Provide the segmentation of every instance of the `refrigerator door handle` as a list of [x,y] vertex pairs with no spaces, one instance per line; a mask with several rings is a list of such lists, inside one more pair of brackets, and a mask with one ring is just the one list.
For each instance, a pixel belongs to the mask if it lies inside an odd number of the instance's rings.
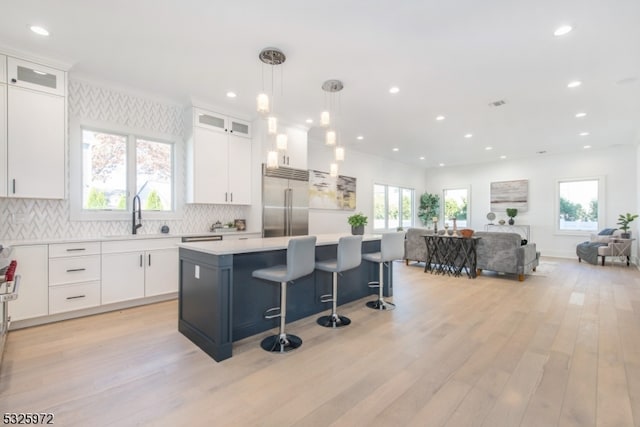
[[289,189],[290,195],[289,201],[289,205],[290,213],[289,212],[290,218],[290,235],[293,235],[293,189]]
[[289,195],[287,187],[284,191],[284,234],[285,236],[289,235],[289,213],[288,209],[289,203]]

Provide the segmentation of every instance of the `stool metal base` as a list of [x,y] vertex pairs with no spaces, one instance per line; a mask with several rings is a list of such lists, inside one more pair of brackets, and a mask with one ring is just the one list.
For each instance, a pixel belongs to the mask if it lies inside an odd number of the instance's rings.
[[343,327],[348,325],[352,322],[349,318],[335,314],[331,314],[333,315],[322,316],[317,319],[317,323],[322,326],[326,327],[333,328]]
[[395,309],[395,304],[385,301],[382,299],[377,299],[379,300],[371,301],[367,302],[366,305],[367,307],[378,310],[391,310]]
[[291,351],[296,349],[302,345],[302,340],[298,336],[287,334],[283,337],[276,335],[270,336],[262,340],[261,345],[262,348],[267,351],[277,353],[283,353]]

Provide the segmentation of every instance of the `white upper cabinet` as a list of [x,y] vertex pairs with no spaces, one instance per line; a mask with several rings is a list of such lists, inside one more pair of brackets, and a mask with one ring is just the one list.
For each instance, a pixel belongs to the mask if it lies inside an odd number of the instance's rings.
[[65,161],[66,151],[66,72],[24,60],[0,55],[0,76],[7,83],[0,83],[0,175],[0,196],[28,198],[64,199],[66,171]]
[[7,82],[6,77],[6,56],[2,55],[0,55],[0,83],[5,83]]
[[63,71],[15,58],[9,57],[7,61],[7,72],[8,76],[7,80],[10,85],[63,96],[65,95],[65,72]]
[[7,185],[7,88],[4,83],[0,83],[0,197],[6,197],[8,188]]
[[251,126],[249,122],[229,116],[196,108],[194,110],[194,126],[205,128],[238,136],[247,138],[251,138]]
[[36,92],[18,87],[8,86],[8,158],[6,163],[8,172],[8,197],[63,199],[65,194],[65,97]]
[[195,108],[190,110],[188,114],[192,114],[194,125],[187,138],[187,203],[230,204],[247,205],[251,204],[251,130],[251,125],[247,122],[216,113]]

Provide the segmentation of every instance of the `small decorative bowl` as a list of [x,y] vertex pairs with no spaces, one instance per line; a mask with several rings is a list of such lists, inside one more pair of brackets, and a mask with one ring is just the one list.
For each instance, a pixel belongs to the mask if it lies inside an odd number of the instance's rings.
[[463,229],[459,231],[459,234],[464,238],[469,238],[473,236],[474,232],[474,230],[470,229]]

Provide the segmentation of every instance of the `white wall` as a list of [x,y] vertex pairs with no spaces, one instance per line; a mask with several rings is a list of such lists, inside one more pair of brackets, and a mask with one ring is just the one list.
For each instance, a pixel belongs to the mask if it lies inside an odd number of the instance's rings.
[[[356,212],[362,212],[369,218],[369,222],[365,229],[365,233],[371,233],[373,225],[373,183],[394,185],[415,189],[416,205],[414,216],[414,223],[419,224],[417,217],[417,202],[419,195],[424,192],[426,180],[426,170],[388,159],[359,152],[351,147],[347,147],[345,161],[340,164],[339,174],[357,178],[356,189]],[[350,227],[347,222],[347,217],[352,215],[355,211],[328,210],[311,209],[309,216],[309,234],[336,233],[350,233]],[[328,147],[311,131],[308,143],[308,168],[327,172],[334,156],[333,149]]]
[[[635,212],[639,209],[637,194],[640,185],[636,176],[636,166],[640,160],[640,152],[633,146],[622,146],[600,150],[584,151],[572,154],[554,155],[543,155],[533,158],[499,161],[488,164],[428,169],[426,190],[442,196],[442,188],[463,187],[469,186],[471,190],[470,200],[471,216],[470,228],[482,231],[487,222],[486,215],[490,210],[489,188],[491,182],[524,179],[529,180],[529,208],[527,212],[519,212],[515,219],[517,223],[531,225],[531,241],[535,242],[542,255],[562,257],[575,257],[575,245],[589,238],[584,235],[564,235],[556,234],[554,209],[557,179],[605,176],[606,181],[605,212],[604,224],[615,228],[618,215],[624,212]],[[637,236],[637,222],[633,222],[633,233]],[[504,213],[497,213],[498,218],[505,217]]]

